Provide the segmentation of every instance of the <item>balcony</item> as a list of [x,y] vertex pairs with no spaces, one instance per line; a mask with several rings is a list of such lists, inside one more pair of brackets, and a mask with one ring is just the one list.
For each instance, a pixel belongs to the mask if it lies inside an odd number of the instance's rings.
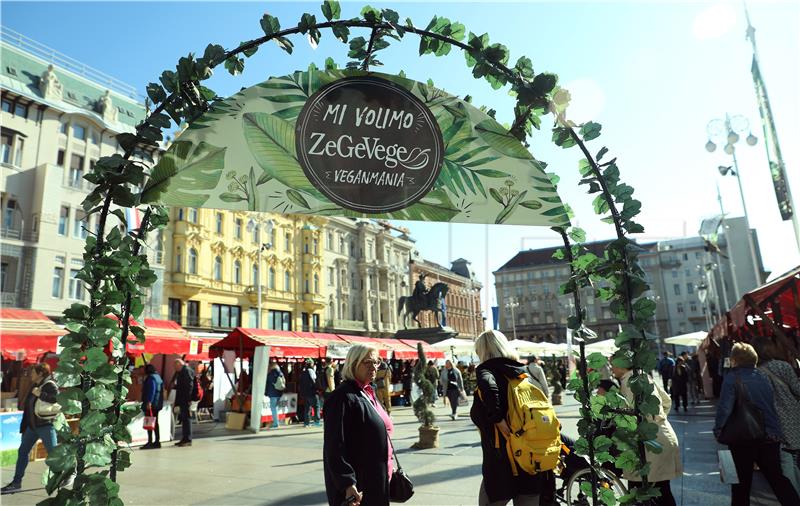
[[179,273],[172,273],[172,288],[175,293],[181,297],[190,298],[192,297],[207,287],[207,280],[201,276],[195,274]]
[[676,257],[661,257],[660,262],[661,266],[665,268],[676,268],[681,266],[680,260]]
[[38,242],[39,234],[30,232],[25,234],[21,229],[15,229],[11,228],[7,229],[3,228],[5,229],[0,230],[0,238],[6,239],[26,241],[29,242]]
[[[172,316],[169,319],[178,323],[185,328],[203,329],[224,330],[232,330],[236,325],[232,325],[237,322],[226,322],[224,325],[220,322],[216,322],[211,318],[201,318],[194,316],[184,316],[180,317]],[[239,322],[238,327],[242,324]]]
[[361,331],[365,330],[365,324],[363,321],[345,320],[336,319],[332,320],[327,320],[326,325],[329,329],[343,331]]
[[310,304],[314,304],[325,305],[325,299],[322,295],[318,294],[310,293],[303,293],[303,301]]
[[[271,300],[277,300],[289,302],[294,302],[296,299],[294,292],[290,292],[271,289],[264,285],[260,285],[262,291],[261,295],[262,303]],[[257,285],[250,285],[245,290],[245,292],[248,296],[252,304],[258,304],[258,289]]]
[[13,292],[4,292],[0,294],[0,304],[4,307],[8,307],[12,308],[17,307],[18,299],[17,293]]

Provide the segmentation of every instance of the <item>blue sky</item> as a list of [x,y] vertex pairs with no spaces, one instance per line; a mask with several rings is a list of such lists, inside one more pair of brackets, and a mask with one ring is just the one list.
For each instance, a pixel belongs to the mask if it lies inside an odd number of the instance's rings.
[[[753,148],[741,142],[737,150],[752,225],[757,229],[766,268],[780,273],[800,263],[790,222],[781,222],[769,176],[756,100],[750,73],[751,54],[741,2],[544,2],[373,2],[375,7],[390,7],[424,27],[434,14],[462,22],[471,31],[486,34],[510,48],[512,62],[524,55],[532,59],[535,71],[555,72],[574,97],[570,116],[577,121],[594,120],[603,124],[603,135],[589,145],[596,151],[606,145],[617,158],[624,181],[632,185],[644,206],[640,220],[647,230],[639,240],[655,240],[696,234],[701,219],[719,212],[715,186],[719,184],[726,213],[737,216],[743,213],[734,177],[720,178],[716,166],[732,162],[720,149],[710,155],[705,149],[707,123],[728,113],[745,115],[760,142]],[[303,12],[312,12],[322,19],[318,2],[248,2],[242,3],[164,2],[2,2],[2,24],[141,89],[189,52],[201,53],[210,41],[230,48],[262,34],[258,21],[265,11],[278,17],[284,27],[296,24]],[[759,52],[792,189],[800,205],[800,123],[800,38],[800,3],[793,1],[748,2],[759,47]],[[485,226],[407,223],[423,256],[443,264],[461,256],[471,260],[480,280],[493,285],[492,273],[520,249],[555,245],[559,240],[548,228],[489,226],[487,243]],[[510,121],[513,100],[505,90],[493,90],[486,82],[473,79],[459,50],[443,58],[417,56],[418,38],[409,35],[402,44],[395,44],[381,54],[385,72],[405,71],[409,77],[422,81],[431,78],[437,86],[457,95],[473,95],[473,103],[497,109],[499,121]],[[262,80],[306,67],[311,61],[321,65],[329,55],[344,65],[348,49],[325,31],[320,46],[315,51],[301,38],[294,38],[296,51],[290,56],[271,44],[249,59],[243,76],[232,77],[220,69],[208,84],[224,97]],[[613,229],[594,218],[590,199],[577,184],[579,152],[553,147],[546,124],[531,140],[532,153],[562,177],[559,194],[576,210],[576,222],[587,230],[590,241],[611,237]],[[365,2],[343,2],[343,17],[356,16]],[[495,303],[493,286],[483,299]]]

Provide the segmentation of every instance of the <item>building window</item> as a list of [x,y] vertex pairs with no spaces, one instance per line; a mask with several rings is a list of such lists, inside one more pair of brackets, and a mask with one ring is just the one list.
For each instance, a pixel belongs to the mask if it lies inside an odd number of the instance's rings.
[[5,229],[11,231],[9,230],[15,229],[15,225],[14,220],[17,204],[14,199],[9,199],[6,204],[3,214],[3,224]]
[[221,213],[216,213],[216,221],[215,225],[217,234],[222,234],[223,232],[223,214]]
[[683,303],[677,303],[677,313],[682,314],[684,313],[684,307]]
[[222,279],[222,260],[220,256],[216,256],[214,262],[214,280],[219,281],[223,280]]
[[233,273],[234,283],[238,285],[239,284],[241,284],[241,263],[239,260],[235,260],[233,264]]
[[680,285],[676,283],[676,284],[673,285],[675,295],[681,295],[681,292]]
[[65,121],[61,123],[60,129],[60,133],[66,135],[68,131],[68,127],[69,123]]
[[63,167],[65,162],[65,150],[61,149],[59,149],[57,153],[57,158],[56,165],[60,167]]
[[13,104],[10,100],[6,99],[2,99],[2,111],[11,114],[12,110],[13,110]]
[[684,261],[688,261],[688,253],[683,253],[683,259]]
[[340,236],[339,239],[339,249],[338,247],[339,253],[345,253],[345,240],[343,236]]
[[71,160],[69,176],[69,185],[76,188],[81,188],[82,182],[84,171],[84,157],[76,154],[71,154]]
[[94,145],[98,145],[99,143],[99,138],[96,131],[92,129],[90,132],[90,142]]
[[187,316],[187,325],[192,326],[199,326],[199,301],[193,301],[191,300],[186,302]]
[[673,280],[678,278],[678,271],[673,269],[671,272]]
[[333,234],[332,232],[328,232],[326,237],[327,239],[326,247],[327,249],[332,251],[333,249]]
[[76,139],[81,140],[85,140],[86,138],[86,129],[83,125],[74,124],[73,127],[73,137]]
[[[79,280],[77,277],[81,269],[70,269],[69,293],[69,297],[74,300],[84,300],[84,286],[83,281]],[[76,263],[74,260],[72,264]]]
[[692,283],[687,283],[686,286],[687,294],[692,294],[694,291],[694,287]]
[[281,330],[290,331],[292,330],[291,319],[291,312],[274,310],[269,310],[268,315],[268,324],[267,328],[273,330]]
[[183,271],[182,260],[182,255],[181,248],[177,246],[176,250],[175,263],[175,271],[177,272],[181,272]]
[[260,243],[260,226],[255,226],[252,228],[251,235],[251,242],[258,244]]
[[169,298],[168,305],[168,316],[169,320],[182,324],[182,301],[179,299]]
[[314,255],[318,255],[318,246],[319,240],[316,238],[314,238],[313,241],[313,253]]
[[329,267],[328,270],[328,285],[330,286],[334,286],[335,282],[335,271],[333,267]]
[[86,239],[88,232],[89,224],[86,215],[81,211],[76,210],[73,220],[73,238]]
[[276,272],[274,268],[270,267],[268,275],[268,285],[269,289],[274,290],[276,289]]
[[310,283],[308,278],[305,278],[304,281],[304,293],[310,293]]
[[252,286],[257,287],[260,283],[259,268],[258,266],[255,262],[252,266]]
[[306,332],[310,331],[309,320],[309,314],[305,312],[301,312],[302,332]]
[[284,273],[284,290],[287,291],[292,291],[291,284],[291,275],[289,270],[287,268]]
[[16,142],[14,161],[14,165],[21,167],[22,165],[22,158],[24,146],[24,141],[21,137],[17,137]]
[[11,164],[11,157],[13,141],[13,135],[9,133],[3,132],[0,136],[2,139],[2,150],[0,153],[0,160],[2,160],[2,163]]
[[697,306],[695,301],[691,301],[690,304],[690,312],[695,313],[697,312]]
[[319,293],[319,276],[318,274],[314,274],[313,278],[314,282],[314,293],[317,294]]
[[188,264],[189,262],[188,269],[190,274],[197,274],[197,249],[191,248],[188,253]]
[[691,277],[691,269],[687,269],[689,268],[685,269],[684,275],[687,277]]
[[309,253],[309,247],[308,240],[305,240],[304,243],[304,253],[307,254]]
[[62,294],[64,279],[64,267],[55,267],[53,272],[53,276],[51,292],[52,297],[57,298],[61,298]]
[[188,221],[195,224],[198,222],[198,213],[197,209],[193,208],[189,208],[188,213]]
[[240,306],[236,306],[221,304],[212,304],[212,327],[230,328],[239,327],[241,324],[241,310]]
[[234,220],[235,226],[234,233],[236,240],[241,240],[242,236],[242,228],[243,224],[242,219],[238,218]]
[[18,117],[27,118],[28,116],[28,106],[27,104],[23,104],[19,102],[15,104],[15,108],[14,115]]
[[285,252],[291,252],[291,234],[286,232],[285,237]]
[[61,206],[58,227],[58,234],[64,236],[68,236],[69,220],[69,215],[70,211],[69,207],[65,206]]

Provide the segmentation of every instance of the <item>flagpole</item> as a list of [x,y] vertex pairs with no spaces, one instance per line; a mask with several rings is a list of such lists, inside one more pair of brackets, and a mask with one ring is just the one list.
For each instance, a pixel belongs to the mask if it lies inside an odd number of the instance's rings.
[[751,23],[746,1],[742,0],[747,24],[746,37],[751,43],[753,54],[753,62],[751,68],[761,118],[768,161],[781,216],[784,221],[791,219],[797,247],[800,253],[800,226],[790,187],[781,153],[765,83],[761,74],[755,38],[755,29]]

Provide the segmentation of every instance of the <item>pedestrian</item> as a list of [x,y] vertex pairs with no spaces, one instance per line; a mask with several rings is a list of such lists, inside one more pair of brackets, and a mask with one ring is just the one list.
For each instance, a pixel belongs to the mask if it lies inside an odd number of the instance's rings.
[[757,370],[758,356],[754,348],[750,344],[740,342],[733,345],[729,356],[731,368],[724,376],[717,408],[714,430],[715,436],[719,439],[728,423],[738,423],[748,410],[760,412],[762,425],[753,428],[764,435],[753,440],[743,431],[738,429],[733,437],[739,437],[738,441],[725,440],[732,455],[738,477],[738,484],[732,485],[732,506],[749,506],[753,471],[753,464],[757,463],[781,505],[786,506],[800,504],[800,498],[788,478],[783,475],[780,460],[780,444],[784,438],[776,411],[774,393],[770,382],[765,375]]
[[774,340],[768,337],[759,337],[754,343],[759,359],[758,370],[764,374],[770,382],[773,389],[776,410],[784,438],[781,443],[780,461],[783,473],[792,483],[796,492],[800,493],[800,381],[789,363],[784,361]]
[[387,413],[391,413],[391,397],[390,393],[391,381],[391,371],[387,363],[382,361],[376,375],[375,382],[377,399],[383,406]]
[[527,373],[524,365],[520,363],[518,355],[501,332],[494,330],[484,331],[475,341],[475,350],[480,362],[477,368],[477,391],[470,413],[471,420],[478,428],[481,436],[482,460],[482,481],[480,487],[478,502],[479,506],[502,506],[512,500],[515,506],[538,505],[540,496],[552,498],[555,488],[555,481],[552,471],[530,474],[520,470],[515,477],[506,449],[506,442],[510,434],[510,429],[506,419],[508,415],[508,388],[509,378],[515,378]]
[[453,367],[451,360],[446,360],[445,369],[440,378],[442,389],[447,397],[451,407],[451,420],[457,419],[457,409],[459,404],[459,400],[464,390],[463,377],[461,372],[457,367]]
[[[677,436],[667,418],[671,405],[671,400],[668,394],[648,375],[641,376],[653,386],[655,399],[658,403],[658,413],[653,416],[647,416],[646,420],[656,425],[658,429],[656,440],[661,446],[661,452],[657,453],[646,450],[646,461],[650,468],[646,478],[660,491],[660,497],[652,499],[649,504],[653,506],[675,506],[676,502],[670,487],[670,480],[682,476],[682,464]],[[612,372],[619,381],[620,387],[620,394],[625,397],[631,406],[634,402],[634,394],[629,383],[633,374],[631,369],[612,366]],[[641,476],[636,472],[624,474],[625,479],[631,482],[641,482]]]
[[312,419],[312,410],[313,412],[313,422],[315,426],[320,426],[319,407],[319,398],[317,394],[317,381],[315,368],[313,359],[308,358],[304,363],[304,368],[300,375],[299,386],[299,394],[303,397],[305,405],[304,427],[309,427]]
[[682,356],[677,358],[676,364],[672,378],[671,392],[672,396],[672,400],[676,412],[678,412],[681,399],[683,402],[684,413],[688,411],[687,404],[687,398],[690,381],[689,368]]
[[671,353],[667,351],[663,353],[663,358],[659,362],[657,366],[657,370],[661,376],[662,380],[663,389],[666,393],[670,391],[670,381],[672,378],[675,362],[671,357]]
[[324,384],[325,388],[323,394],[323,400],[326,400],[335,389],[335,367],[333,361],[330,359],[326,359],[326,364],[324,370]]
[[391,436],[393,431],[393,425],[389,415],[378,401],[372,386],[380,363],[377,349],[366,345],[354,345],[349,350],[342,369],[343,382],[326,401],[324,407],[324,420],[323,463],[326,493],[330,506],[346,504],[353,506],[387,506],[389,502],[389,484],[393,471]]
[[567,383],[567,368],[564,361],[560,360],[558,364],[558,368],[560,376],[560,380],[562,388],[562,389],[566,389]]
[[403,394],[406,406],[411,406],[411,395],[413,380],[413,369],[410,361],[405,361],[402,372]]
[[425,371],[425,377],[431,382],[434,387],[433,394],[433,402],[432,404],[434,407],[439,396],[438,392],[439,380],[440,373],[432,360],[428,362],[427,367]]
[[142,410],[145,416],[150,416],[155,417],[155,428],[147,430],[148,438],[148,442],[140,448],[143,450],[161,448],[160,437],[160,431],[158,419],[159,414],[163,406],[163,381],[153,364],[149,363],[145,366],[145,372],[147,376],[144,381],[142,391]]
[[270,401],[270,408],[272,416],[272,421],[271,428],[278,428],[280,424],[278,409],[280,401],[286,386],[286,379],[277,362],[272,361],[270,365],[270,369],[267,376],[266,389],[265,393]]
[[477,386],[477,377],[476,368],[474,363],[470,363],[467,369],[465,380],[466,386],[465,390],[470,393],[470,395],[474,392]]
[[175,380],[175,409],[179,409],[179,420],[181,424],[182,432],[182,439],[174,445],[181,447],[192,445],[192,428],[190,414],[190,407],[195,379],[195,373],[183,359],[175,359],[174,363],[176,371]]
[[700,401],[700,392],[702,391],[701,380],[702,382],[701,374],[700,363],[696,352],[690,355],[687,354],[687,359],[686,363],[689,371],[689,387],[688,385],[689,398],[692,405],[698,405]]
[[528,378],[531,383],[539,388],[545,395],[548,399],[550,396],[550,392],[548,382],[545,373],[536,356],[532,355],[528,358],[528,363],[526,367],[529,376]]
[[53,422],[58,413],[57,406],[49,406],[48,410],[52,414],[45,415],[44,411],[48,406],[42,403],[55,404],[59,390],[57,385],[51,376],[50,367],[47,363],[39,363],[32,366],[30,374],[32,386],[24,401],[22,419],[20,424],[21,442],[18,452],[15,471],[12,481],[1,489],[3,494],[16,492],[21,489],[22,482],[30,457],[30,452],[40,439],[50,455],[57,444],[57,437]]

